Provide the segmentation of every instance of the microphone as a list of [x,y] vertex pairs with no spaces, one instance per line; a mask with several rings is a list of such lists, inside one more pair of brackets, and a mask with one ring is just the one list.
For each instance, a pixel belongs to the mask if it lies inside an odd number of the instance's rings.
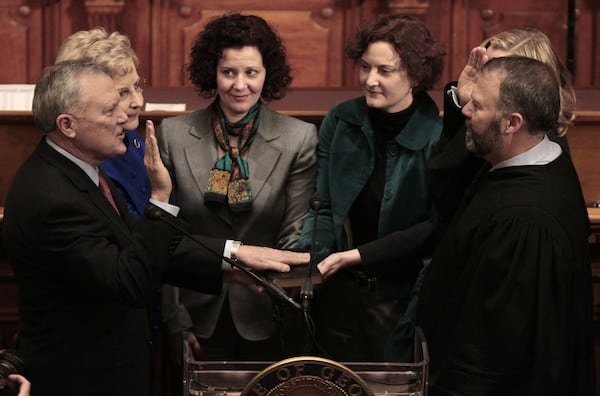
[[225,261],[233,267],[237,268],[256,281],[276,298],[289,304],[300,311],[301,306],[287,294],[285,290],[274,284],[269,282],[259,275],[235,261],[222,255],[222,254],[209,247],[200,240],[177,224],[161,209],[153,205],[149,205],[145,210],[145,215],[151,219],[162,221],[178,231],[188,238]]
[[303,312],[308,312],[313,295],[313,283],[312,278],[316,264],[316,244],[317,230],[318,210],[329,205],[329,201],[325,199],[318,193],[314,193],[310,199],[309,203],[310,207],[313,211],[313,223],[311,239],[310,257],[310,261],[308,266],[306,278],[301,287],[300,294]]
[[314,193],[311,197],[309,202],[310,208],[317,212],[320,208],[324,207],[322,208],[328,207],[330,203],[329,200],[325,199],[318,193]]

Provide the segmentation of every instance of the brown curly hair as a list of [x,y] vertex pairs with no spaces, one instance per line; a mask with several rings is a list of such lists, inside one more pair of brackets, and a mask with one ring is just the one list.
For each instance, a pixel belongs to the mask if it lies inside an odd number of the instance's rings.
[[286,50],[279,36],[262,17],[254,15],[243,15],[237,12],[233,12],[217,17],[209,22],[198,36],[191,50],[191,62],[187,68],[190,80],[198,90],[200,96],[207,98],[215,96],[217,87],[216,76],[218,62],[222,55],[224,50],[229,48],[256,47],[261,54],[266,71],[266,75],[261,97],[267,101],[279,99],[285,96],[285,91],[292,82],[291,69],[286,60]]
[[346,54],[354,63],[358,62],[371,43],[384,41],[391,44],[399,56],[406,72],[413,85],[413,92],[417,94],[432,88],[441,76],[444,64],[443,59],[445,53],[439,44],[435,41],[427,27],[421,19],[411,16],[401,16],[394,15],[379,17],[374,21],[357,30],[346,46]]

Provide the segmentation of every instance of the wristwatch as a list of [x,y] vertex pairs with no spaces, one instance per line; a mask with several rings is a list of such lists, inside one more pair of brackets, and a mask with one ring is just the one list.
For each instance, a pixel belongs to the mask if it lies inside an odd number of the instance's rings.
[[230,256],[231,260],[236,261],[237,261],[237,256],[239,248],[244,244],[240,241],[234,241],[236,240],[232,241],[230,249]]

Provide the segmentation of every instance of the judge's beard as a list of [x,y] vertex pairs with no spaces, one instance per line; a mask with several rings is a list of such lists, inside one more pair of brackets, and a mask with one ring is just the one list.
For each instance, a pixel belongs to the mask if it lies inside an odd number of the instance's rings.
[[496,120],[490,123],[487,129],[482,132],[474,132],[470,121],[466,122],[467,129],[466,132],[466,145],[467,149],[479,157],[484,158],[499,148],[501,144],[501,134],[500,121]]

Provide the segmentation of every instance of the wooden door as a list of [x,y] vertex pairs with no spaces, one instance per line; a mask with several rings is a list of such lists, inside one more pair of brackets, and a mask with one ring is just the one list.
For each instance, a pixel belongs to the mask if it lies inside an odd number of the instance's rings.
[[[454,1],[452,13],[452,38],[450,51],[452,57],[449,61],[450,74],[456,78],[464,65],[471,48],[481,43],[485,38],[506,30],[518,27],[530,27],[539,29],[548,36],[562,61],[567,65],[568,59],[568,50],[567,29],[569,21],[568,0],[549,1],[545,0],[468,0],[463,2]],[[598,60],[598,52],[600,52],[600,33],[597,28],[600,16],[599,3],[595,0],[577,0],[575,4],[574,22],[575,30],[574,44],[575,86],[580,87],[590,87],[598,84],[599,80],[598,66],[594,64],[594,59]]]
[[29,5],[25,2],[16,0],[0,0],[0,47],[3,53],[3,58],[0,64],[0,84],[21,84],[32,83],[36,81],[42,68],[42,13],[41,6]]

